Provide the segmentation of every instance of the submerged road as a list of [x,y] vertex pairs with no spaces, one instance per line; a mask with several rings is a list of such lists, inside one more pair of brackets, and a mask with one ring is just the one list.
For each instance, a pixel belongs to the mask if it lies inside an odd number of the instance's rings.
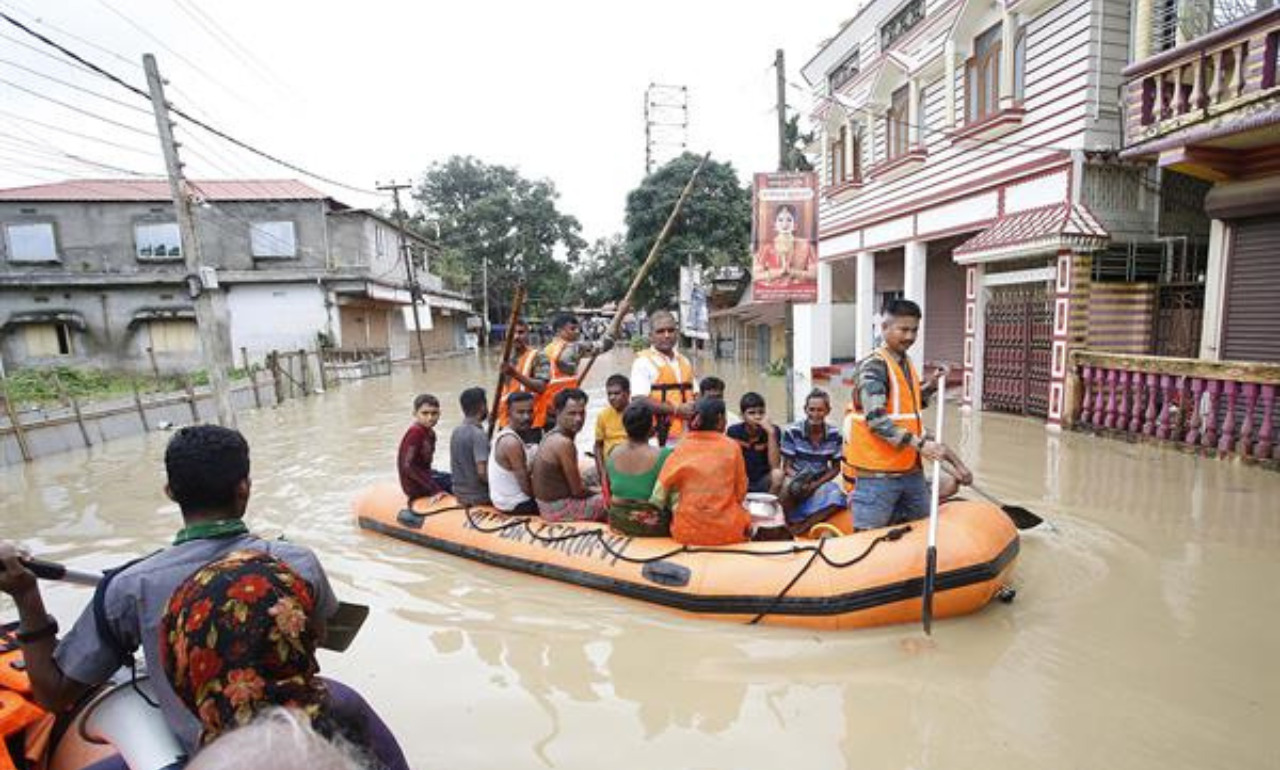
[[[931,641],[915,626],[829,634],[681,619],[661,610],[456,559],[358,530],[349,509],[353,493],[364,485],[394,478],[395,450],[417,391],[435,392],[444,406],[438,465],[447,467],[447,431],[460,421],[456,394],[472,383],[493,388],[492,366],[476,357],[430,362],[429,374],[399,366],[392,377],[347,384],[327,394],[240,417],[254,456],[250,524],[259,534],[283,534],[318,551],[341,597],[373,605],[373,614],[355,645],[344,655],[322,652],[323,671],[360,689],[396,730],[414,767],[823,768],[1280,768],[1280,679],[1273,656],[1280,647],[1280,474],[1146,446],[1045,431],[1039,421],[992,414],[948,415],[948,434],[989,492],[1031,508],[1053,524],[1024,534],[1014,603],[936,624]],[[99,570],[169,543],[180,517],[162,493],[165,433],[156,433],[0,470],[0,537],[20,540],[44,557]],[[726,378],[731,408],[745,388],[763,388],[780,423],[782,381],[703,360],[698,367]],[[90,598],[86,590],[57,584],[45,593],[65,628]],[[605,376],[629,367],[630,353],[617,351],[595,368],[588,386],[601,402]],[[0,618],[12,618],[12,604],[0,599]]]

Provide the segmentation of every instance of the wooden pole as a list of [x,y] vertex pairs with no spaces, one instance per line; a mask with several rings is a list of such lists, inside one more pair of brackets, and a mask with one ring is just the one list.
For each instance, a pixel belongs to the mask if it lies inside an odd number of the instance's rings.
[[283,402],[283,384],[281,375],[278,351],[273,350],[268,355],[268,362],[273,378],[273,384],[276,406]]
[[154,378],[158,383],[160,379],[160,373],[155,355],[154,348],[149,345],[146,349],[150,362]]
[[10,423],[13,428],[19,447],[20,452],[24,462],[31,462],[33,458],[24,430],[9,395],[7,382],[0,377],[0,382],[3,386],[3,393],[6,410]]
[[92,443],[86,428],[81,410],[76,399],[70,395],[61,382],[60,377],[55,373],[53,376],[53,380],[61,398],[67,401],[71,406],[81,435],[86,448],[91,447]]
[[137,409],[144,432],[149,432],[149,425],[136,381],[131,383],[134,402]]
[[200,420],[194,387],[190,376],[184,376],[184,383],[189,406],[193,420],[193,424],[198,424]]
[[305,349],[299,349],[298,354],[300,361],[300,386],[304,397],[309,396],[311,388],[309,384],[309,377],[308,354]]
[[258,389],[258,384],[256,378],[256,373],[250,363],[246,347],[241,347],[241,351],[243,366],[249,378],[255,405],[255,408],[260,409],[262,408],[261,396]]
[[499,373],[491,410],[488,431],[488,435],[491,440],[495,431],[505,378],[502,366],[509,360],[514,341],[514,327],[519,319],[526,291],[524,284],[519,284],[515,292],[505,334],[502,352],[499,364]]
[[[607,331],[607,336],[617,338],[623,320],[639,287],[655,263],[663,245],[668,237],[683,206],[690,195],[696,181],[709,159],[709,151],[700,160],[673,207],[663,227],[644,261],[634,277],[625,295],[618,305],[616,313]],[[596,359],[594,354],[586,362],[577,378],[579,385],[585,380]]]

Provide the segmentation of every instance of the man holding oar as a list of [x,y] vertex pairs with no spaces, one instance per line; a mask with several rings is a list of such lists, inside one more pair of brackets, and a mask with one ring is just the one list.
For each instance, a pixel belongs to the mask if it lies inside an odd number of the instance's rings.
[[[547,380],[536,377],[534,373],[538,366],[543,351],[528,345],[529,326],[524,320],[517,320],[512,326],[512,359],[502,362],[501,367],[505,379],[500,398],[496,424],[498,428],[506,428],[509,423],[509,406],[508,397],[515,392],[533,393],[535,401],[547,388]],[[532,425],[538,426],[537,435],[525,436],[530,440],[535,442],[541,438],[540,427],[545,420],[545,407],[547,402],[543,401],[543,413],[534,412]]]
[[855,485],[850,498],[855,529],[868,530],[929,516],[930,498],[920,459],[949,460],[956,469],[960,483],[971,483],[972,475],[955,453],[938,441],[925,435],[920,413],[946,374],[946,368],[939,368],[924,386],[907,352],[917,338],[922,312],[916,303],[902,299],[889,302],[882,327],[884,344],[856,366],[854,395],[846,419],[842,469],[846,481]]
[[632,367],[630,380],[633,398],[643,398],[649,401],[654,407],[658,441],[660,446],[676,442],[685,432],[685,424],[695,413],[695,402],[698,396],[697,383],[691,361],[676,350],[678,328],[674,315],[668,311],[660,310],[650,315],[651,347],[637,355]]
[[[14,545],[0,541],[0,590],[14,598],[20,617],[19,637],[35,700],[50,711],[68,710],[92,688],[107,681],[118,669],[131,662],[134,651],[141,646],[164,717],[187,751],[195,752],[202,729],[200,721],[186,708],[164,676],[159,644],[161,624],[172,593],[186,578],[204,566],[236,551],[260,551],[288,564],[310,587],[315,609],[307,620],[320,640],[339,606],[318,558],[309,549],[278,540],[265,540],[251,534],[243,519],[251,492],[249,446],[239,432],[210,424],[181,429],[169,442],[164,458],[167,472],[166,494],[180,506],[184,524],[171,546],[127,565],[100,582],[92,603],[60,641],[58,622],[46,612],[35,575],[24,566]],[[383,723],[357,693],[333,681],[325,682],[335,712],[366,727],[366,735],[382,737],[369,747],[388,769],[408,766]]]
[[[578,387],[579,379],[577,375],[578,365],[584,356],[594,357],[611,349],[614,343],[613,338],[607,334],[595,343],[580,340],[581,328],[577,317],[569,313],[563,313],[553,317],[552,328],[555,336],[535,361],[533,368],[533,378],[545,382],[546,386],[538,395],[535,402],[535,428],[554,428],[554,406],[556,393]],[[539,416],[546,418],[539,423]]]

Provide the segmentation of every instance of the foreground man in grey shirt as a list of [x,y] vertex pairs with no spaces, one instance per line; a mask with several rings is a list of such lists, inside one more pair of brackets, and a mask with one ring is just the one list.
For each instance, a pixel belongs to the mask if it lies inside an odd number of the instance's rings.
[[[167,474],[166,494],[181,507],[184,525],[168,548],[125,566],[97,591],[93,602],[59,642],[57,621],[47,613],[34,575],[22,566],[15,546],[0,541],[0,590],[14,598],[20,617],[19,637],[36,701],[51,711],[63,711],[132,660],[132,653],[141,646],[163,715],[185,748],[191,753],[199,745],[200,723],[186,708],[165,679],[159,655],[159,629],[167,601],[176,587],[200,567],[233,551],[252,549],[266,552],[284,562],[309,583],[315,597],[314,623],[318,638],[323,638],[327,619],[336,611],[338,604],[325,573],[313,551],[282,541],[267,541],[250,534],[243,520],[250,494],[249,449],[246,440],[234,430],[208,425],[183,428],[171,440],[164,455]],[[408,767],[387,728],[355,692],[332,681],[328,682],[335,713],[346,713],[369,737],[371,749],[386,768]]]

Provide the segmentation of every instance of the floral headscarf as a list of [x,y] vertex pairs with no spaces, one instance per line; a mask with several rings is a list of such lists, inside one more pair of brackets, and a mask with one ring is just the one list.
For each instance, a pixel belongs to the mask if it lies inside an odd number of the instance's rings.
[[236,551],[199,569],[176,589],[169,601],[161,629],[160,651],[164,671],[178,696],[203,723],[202,743],[207,743],[223,731],[248,723],[259,710],[274,705],[296,708],[316,719],[327,709],[328,699],[323,683],[316,677],[319,667],[315,657],[317,637],[308,619],[315,607],[312,587],[285,563],[260,551]]

